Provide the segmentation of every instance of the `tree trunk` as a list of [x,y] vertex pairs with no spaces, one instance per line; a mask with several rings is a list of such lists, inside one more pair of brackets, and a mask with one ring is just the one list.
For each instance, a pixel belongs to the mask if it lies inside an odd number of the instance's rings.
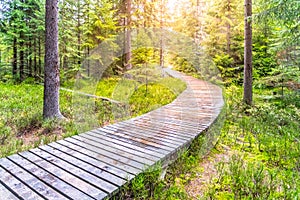
[[28,51],[29,60],[28,64],[29,76],[29,77],[33,77],[32,62],[32,53],[33,55],[32,50],[32,41],[31,43],[32,39],[30,36],[29,40]]
[[44,119],[53,118],[63,118],[62,114],[60,113],[59,104],[59,65],[58,42],[58,0],[46,0],[46,5],[45,28],[46,32],[45,43],[45,57],[44,80],[44,96],[43,115]]
[[[231,27],[230,22],[227,22],[227,32],[226,36],[227,40],[227,54],[230,55],[231,43]],[[227,16],[228,20],[231,20],[231,4],[230,0],[227,1],[227,7],[228,5],[227,10],[228,14]]]
[[41,42],[41,36],[39,36],[38,39],[38,68],[37,73],[39,77],[42,73],[42,62],[41,57],[42,59],[41,45],[42,45]]
[[243,99],[246,104],[251,105],[252,103],[252,29],[251,25],[252,7],[252,0],[245,0],[245,36],[244,55],[244,97]]
[[162,0],[161,0],[160,11],[160,54],[159,52],[160,58],[160,67],[163,67],[164,65],[164,60],[163,53],[164,55],[163,46],[163,25],[164,27],[163,18],[163,4]]
[[132,56],[131,49],[131,0],[126,0],[125,3],[126,14],[125,25],[125,60],[125,68],[126,70],[130,70],[132,68],[132,64],[130,62]]
[[17,45],[17,39],[14,35],[13,42],[13,57],[12,64],[13,68],[12,73],[14,78],[18,77],[17,76],[17,48],[18,50]]
[[36,38],[34,38],[33,52],[34,54],[33,64],[34,76],[35,78],[37,75],[37,59],[36,44]]
[[77,3],[77,32],[78,30],[77,35],[77,49],[78,53],[77,51],[78,59],[77,63],[80,67],[81,63],[81,35],[80,26],[81,28],[80,15],[81,12],[80,7],[80,0],[78,0]]
[[19,69],[20,77],[20,81],[23,81],[25,77],[24,72],[24,40],[22,31],[21,30],[20,37],[20,64]]

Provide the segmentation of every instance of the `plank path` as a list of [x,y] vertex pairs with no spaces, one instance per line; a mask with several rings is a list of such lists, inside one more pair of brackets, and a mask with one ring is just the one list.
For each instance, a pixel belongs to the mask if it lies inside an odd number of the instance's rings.
[[125,121],[93,130],[43,146],[0,159],[0,199],[81,199],[103,199],[111,197],[120,187],[140,173],[159,162],[166,163],[172,158],[176,157],[179,150],[188,146],[194,138],[211,125],[219,115],[224,103],[221,89],[213,84],[167,69],[167,72],[173,76],[181,79],[187,83],[187,89],[182,93],[171,103],[141,116]]

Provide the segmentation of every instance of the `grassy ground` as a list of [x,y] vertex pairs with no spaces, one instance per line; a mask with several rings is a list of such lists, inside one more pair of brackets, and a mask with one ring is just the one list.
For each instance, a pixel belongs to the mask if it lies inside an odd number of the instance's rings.
[[[59,122],[54,120],[44,121],[42,118],[42,111],[43,87],[39,85],[29,84],[23,84],[17,85],[0,83],[0,157],[6,156],[63,138],[73,135],[78,134],[78,131],[74,117],[73,103],[72,101],[73,97],[71,92],[60,90],[60,100],[61,110],[63,114],[68,120]],[[140,82],[139,87],[134,89],[128,100],[130,108],[130,116],[134,116],[142,114],[162,105],[169,103],[175,99],[177,95],[185,89],[185,85],[181,80],[170,78],[163,78],[156,82],[147,84],[147,92],[145,89],[146,85]],[[97,115],[98,126],[104,125],[115,122],[115,117],[112,113],[111,107],[111,103],[99,100],[95,100],[96,109],[93,114]],[[120,78],[108,78],[100,81],[97,87],[96,95],[112,98],[117,86],[120,85]]]
[[[22,85],[0,84],[0,157],[8,155],[52,141],[63,137],[64,132],[73,131],[71,126],[70,128],[70,123],[62,123],[61,125],[57,126],[55,121],[42,121],[42,109],[43,87],[39,85],[21,84]],[[71,117],[70,103],[71,93],[61,92],[61,109],[63,114],[67,117]]]
[[[273,91],[267,90],[256,90],[255,102],[254,106],[250,108],[240,103],[242,92],[241,88],[233,87],[228,88],[226,93],[228,110],[225,125],[222,131],[222,135],[216,148],[215,154],[211,154],[211,159],[217,162],[212,162],[216,170],[210,181],[207,185],[202,194],[202,198],[207,199],[300,199],[300,95],[296,93],[288,93],[283,97],[276,97],[268,98]],[[221,156],[225,160],[215,160]]]
[[212,134],[209,132],[194,141],[191,148],[183,152],[177,161],[168,168],[165,180],[158,180],[161,170],[159,166],[148,173],[142,174],[125,190],[124,189],[122,196],[114,199],[300,199],[300,95],[286,90],[285,97],[277,96],[273,96],[273,91],[266,89],[255,90],[255,101],[254,106],[248,107],[241,102],[242,96],[242,87],[232,86],[226,89],[226,97],[227,101],[224,125],[221,131],[221,135],[216,146],[207,156],[203,158],[203,148],[209,141],[206,136]]

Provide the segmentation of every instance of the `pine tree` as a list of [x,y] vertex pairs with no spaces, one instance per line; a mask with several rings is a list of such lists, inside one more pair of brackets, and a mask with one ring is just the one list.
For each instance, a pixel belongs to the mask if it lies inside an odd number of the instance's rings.
[[54,118],[63,118],[62,114],[60,113],[59,104],[59,83],[60,85],[59,76],[59,66],[58,43],[58,0],[46,0],[45,28],[46,32],[45,49],[45,57],[44,90],[44,95],[43,116],[45,119]]
[[245,44],[244,49],[245,47],[244,58],[244,95],[243,99],[246,104],[251,105],[252,103],[252,29],[251,25],[252,9],[252,0],[245,0]]

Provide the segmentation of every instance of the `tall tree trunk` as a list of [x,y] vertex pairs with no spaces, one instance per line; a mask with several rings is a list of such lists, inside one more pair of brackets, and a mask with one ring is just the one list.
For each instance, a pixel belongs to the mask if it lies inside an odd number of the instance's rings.
[[17,39],[14,35],[13,42],[13,57],[12,64],[13,68],[12,71],[13,77],[16,78],[17,76],[17,58],[18,60],[17,53],[18,50],[17,45]]
[[42,62],[41,57],[42,59],[41,45],[42,45],[41,42],[41,36],[39,36],[38,39],[38,70],[37,70],[39,77],[42,73]]
[[38,76],[37,75],[37,59],[36,44],[36,38],[34,38],[33,51],[34,55],[33,64],[34,77]]
[[164,27],[163,20],[163,0],[161,0],[160,4],[161,2],[160,9],[161,7],[160,12],[160,33],[161,31],[160,36],[160,54],[159,52],[160,58],[160,67],[163,67],[164,65],[164,61],[163,52],[164,54],[163,47],[163,25]]
[[59,65],[58,42],[58,0],[46,0],[46,4],[45,27],[46,32],[45,43],[45,54],[44,83],[44,95],[43,116],[45,119],[50,118],[61,118],[63,117],[60,111],[59,106],[59,83],[60,85],[59,76]]
[[23,81],[25,77],[24,70],[24,40],[22,31],[21,30],[20,37],[20,62],[19,70],[20,76],[20,81]]
[[132,64],[130,63],[132,55],[131,50],[131,0],[125,0],[126,17],[125,22],[125,57],[125,68],[126,70],[130,70],[132,68]]
[[31,36],[29,39],[28,52],[29,59],[28,66],[29,73],[29,77],[33,77],[32,62],[32,41],[31,43],[32,39]]
[[[89,78],[90,76],[90,61],[88,57],[87,66],[87,74]],[[87,57],[91,56],[90,55],[90,47],[87,47]]]
[[251,105],[252,103],[252,29],[251,25],[252,7],[252,0],[245,0],[245,36],[244,55],[244,97],[243,99],[246,104]]
[[77,49],[78,53],[77,51],[78,59],[77,63],[80,67],[81,63],[81,34],[80,29],[81,25],[80,20],[80,12],[81,12],[80,8],[81,4],[80,6],[80,0],[77,0],[77,32],[78,30],[77,35]]
[[[227,31],[226,35],[227,41],[227,54],[230,55],[231,43],[231,27],[230,22],[227,22]],[[231,20],[231,14],[230,16],[231,8],[231,0],[227,0],[227,10],[228,14],[227,16],[228,20]]]

